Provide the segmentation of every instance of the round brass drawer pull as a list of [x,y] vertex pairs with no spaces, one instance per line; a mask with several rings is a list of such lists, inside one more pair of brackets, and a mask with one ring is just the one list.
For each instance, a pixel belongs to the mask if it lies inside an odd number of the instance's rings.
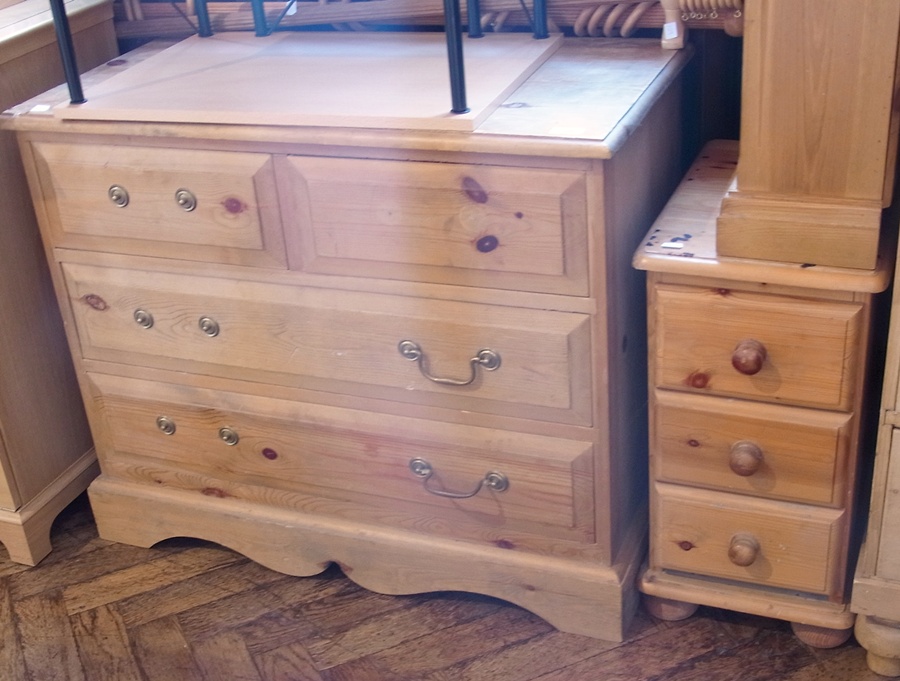
[[197,200],[194,194],[189,190],[181,188],[176,191],[175,196],[176,203],[186,212],[192,212],[197,206]]
[[173,420],[166,416],[159,416],[156,420],[156,425],[160,431],[167,435],[173,435],[176,431],[176,425]]
[[732,537],[728,551],[729,560],[735,565],[743,567],[748,567],[754,563],[758,557],[761,549],[760,543],[753,535],[745,533],[738,533]]
[[219,437],[226,445],[231,446],[238,444],[240,438],[237,432],[232,429],[227,427],[219,428],[218,435]]
[[729,465],[732,471],[739,476],[748,477],[757,473],[763,462],[763,451],[757,444],[749,441],[738,441],[733,444],[730,450]]
[[128,205],[129,201],[129,195],[126,189],[119,185],[111,185],[108,190],[108,196],[112,203],[119,207],[124,207]]
[[152,314],[142,309],[136,309],[133,315],[134,321],[140,326],[146,329],[152,328],[154,321]]
[[767,357],[767,351],[764,345],[760,342],[754,339],[744,339],[738,343],[733,351],[731,361],[733,367],[742,374],[750,376],[759,373],[762,369]]
[[471,492],[454,492],[430,487],[428,483],[435,471],[429,462],[421,458],[410,459],[409,466],[410,470],[417,476],[423,478],[423,486],[426,491],[437,496],[454,499],[465,499],[473,497],[480,492],[482,488],[486,487],[496,492],[503,492],[509,488],[509,480],[504,474],[493,471],[486,473],[484,477]]
[[421,374],[430,381],[443,385],[464,386],[472,384],[477,376],[477,370],[479,366],[487,371],[493,371],[499,368],[501,364],[500,355],[491,349],[482,349],[473,357],[469,360],[471,371],[469,379],[458,379],[432,376],[428,369],[426,356],[418,344],[409,340],[403,340],[398,345],[398,350],[402,356],[411,361],[417,362]]
[[199,319],[198,323],[199,327],[203,333],[210,337],[214,337],[218,335],[220,331],[219,325],[215,320],[210,317],[204,316]]

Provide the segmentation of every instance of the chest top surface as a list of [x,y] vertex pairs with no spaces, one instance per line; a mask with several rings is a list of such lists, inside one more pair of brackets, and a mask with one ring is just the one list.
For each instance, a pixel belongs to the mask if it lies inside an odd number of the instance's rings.
[[[6,111],[0,123],[11,129],[95,133],[170,135],[176,137],[294,141],[356,146],[557,155],[562,157],[611,158],[668,88],[689,58],[689,51],[662,50],[654,39],[565,39],[535,40],[529,35],[499,35],[464,42],[472,57],[466,76],[480,110],[464,120],[452,121],[450,94],[442,59],[432,58],[433,82],[413,66],[415,59],[402,56],[416,46],[400,47],[407,35],[329,35],[331,50],[352,39],[370,45],[340,58],[339,70],[323,68],[323,54],[302,56],[312,38],[277,37],[274,44],[253,36],[228,34],[228,38],[192,39],[174,44],[161,42],[145,46],[83,76],[87,104],[70,105],[64,85]],[[378,85],[360,92],[350,74],[365,62],[372,44],[382,42],[399,58],[381,60],[378,83],[384,84],[402,74],[393,91],[382,95]],[[304,97],[312,102],[305,111],[290,111]],[[378,98],[396,96],[396,101],[383,103]]]

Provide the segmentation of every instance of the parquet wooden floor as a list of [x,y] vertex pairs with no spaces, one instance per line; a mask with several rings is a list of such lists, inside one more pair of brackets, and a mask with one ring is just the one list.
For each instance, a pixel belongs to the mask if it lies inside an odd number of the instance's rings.
[[834,650],[812,650],[796,640],[786,623],[707,608],[679,624],[657,622],[641,612],[625,643],[611,643],[560,633],[535,616],[515,606],[485,597],[452,593],[386,597],[361,589],[334,568],[317,577],[295,578],[272,572],[223,547],[195,540],[169,540],[147,550],[98,539],[84,495],[59,516],[52,534],[54,550],[38,567],[28,568],[0,559],[0,681],[734,681],[874,681],[881,678],[867,670],[864,651],[853,640]]

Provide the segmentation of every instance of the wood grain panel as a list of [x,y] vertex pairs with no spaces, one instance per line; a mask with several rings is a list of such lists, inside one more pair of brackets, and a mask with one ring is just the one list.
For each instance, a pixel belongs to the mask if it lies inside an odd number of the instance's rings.
[[[848,473],[845,468],[848,461],[852,415],[711,398],[659,390],[655,394],[654,418],[655,424],[654,477],[660,481],[687,484],[772,498],[839,506],[844,504]],[[741,442],[748,442],[759,448],[762,457],[759,469],[751,475],[740,475],[730,468],[732,447]]]
[[[49,204],[47,213],[55,246],[227,263],[285,268],[285,259],[271,158],[268,154],[137,147],[39,142],[32,145],[42,189]],[[195,198],[195,207],[189,211],[177,202],[177,191],[188,190]],[[127,205],[119,206],[107,194],[115,186],[127,192]]]
[[[863,335],[864,305],[857,303],[841,303],[785,296],[767,295],[735,290],[659,284],[652,291],[651,312],[654,316],[655,354],[654,358],[657,386],[714,395],[742,397],[762,401],[843,410],[850,409],[856,388],[857,366],[857,344]],[[732,367],[732,356],[737,344],[750,338],[765,346],[767,356],[758,373],[747,376]]]
[[[236,485],[251,485],[349,501],[396,511],[408,505],[426,507],[427,513],[452,524],[459,514],[498,529],[508,526],[551,536],[571,533],[589,539],[593,536],[593,449],[591,443],[444,425],[389,416],[180,387],[95,374],[90,377],[98,391],[115,453],[148,457]],[[413,458],[425,458],[436,470],[427,488],[464,493],[472,492],[489,471],[499,471],[509,478],[509,489],[498,493],[486,488],[469,499],[451,500],[429,493],[422,480],[411,472],[408,465]],[[241,438],[233,447],[222,442],[218,431],[223,427],[231,428]],[[168,417],[177,429],[169,436],[155,424],[159,416]],[[379,516],[368,512],[361,520],[373,521]]]
[[[589,373],[590,317],[586,315],[353,292],[269,285],[250,282],[94,267],[63,264],[84,357],[314,388],[525,417],[581,423],[590,423],[590,377]],[[471,376],[470,359],[486,347],[500,354],[501,366],[493,372],[479,369],[471,386],[441,385],[423,376],[417,364],[400,355],[398,344],[405,339],[419,344],[426,357],[427,369],[434,376],[464,380]],[[198,320],[209,316],[219,324],[219,335],[210,338],[199,329]],[[142,328],[132,316],[138,308],[153,315],[152,328]]]
[[317,272],[448,283],[483,287],[587,295],[586,202],[584,172],[459,164],[323,158],[291,156],[279,166],[280,193],[290,205],[285,218],[293,268]]
[[[828,595],[836,599],[840,597],[843,565],[842,537],[845,531],[846,517],[845,511],[763,500],[655,482],[652,515],[651,565],[655,567],[735,580],[772,587],[778,587]],[[734,537],[741,534],[752,535],[760,545],[758,557],[748,566],[737,565],[729,559],[729,548]]]

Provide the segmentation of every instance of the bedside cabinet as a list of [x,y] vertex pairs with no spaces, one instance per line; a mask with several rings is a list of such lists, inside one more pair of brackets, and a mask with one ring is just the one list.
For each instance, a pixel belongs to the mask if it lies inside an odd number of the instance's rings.
[[886,287],[889,269],[883,261],[872,272],[715,257],[715,217],[736,165],[737,144],[717,141],[706,147],[636,253],[635,266],[648,271],[650,418],[651,531],[648,565],[639,582],[651,613],[671,619],[689,616],[699,603],[792,621],[797,636],[813,646],[828,647],[845,641],[855,619],[849,608],[848,574],[852,568],[851,523],[855,504],[860,422],[873,295]]
[[[14,135],[0,130],[0,210],[3,216],[0,228],[0,440],[0,538],[13,561],[33,566],[50,551],[50,528],[58,513],[85,489],[98,472],[90,434],[47,267]],[[39,0],[23,0],[0,9],[0,111],[63,81],[63,73],[49,9]],[[66,5],[81,67],[88,68],[117,55],[110,1],[72,1]]]
[[[217,541],[283,573],[310,576],[337,562],[352,580],[384,594],[462,589],[521,604],[566,631],[621,640],[638,600],[635,578],[643,556],[646,527],[646,451],[642,422],[646,352],[642,276],[629,266],[633,248],[679,180],[680,71],[688,54],[661,50],[657,41],[568,41],[473,131],[289,125],[241,124],[122,120],[67,120],[22,108],[7,119],[19,137],[103,472],[88,490],[101,537],[146,547],[174,535]],[[89,103],[92,78],[115,77],[113,67],[85,79]],[[144,68],[168,57],[164,51],[145,56]],[[224,50],[239,36],[208,42]],[[290,39],[285,32],[251,46]]]

